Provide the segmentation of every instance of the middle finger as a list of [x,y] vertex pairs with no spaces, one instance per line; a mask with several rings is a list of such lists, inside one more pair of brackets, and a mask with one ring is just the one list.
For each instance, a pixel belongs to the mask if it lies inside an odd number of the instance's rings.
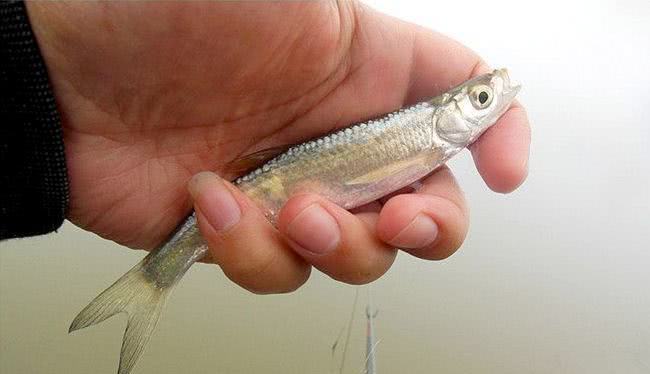
[[397,250],[380,240],[375,233],[375,224],[379,214],[370,209],[353,214],[322,197],[311,194],[293,196],[282,209],[278,219],[278,228],[284,235],[289,245],[305,260],[334,279],[353,284],[367,283],[378,278],[385,273],[394,261]]

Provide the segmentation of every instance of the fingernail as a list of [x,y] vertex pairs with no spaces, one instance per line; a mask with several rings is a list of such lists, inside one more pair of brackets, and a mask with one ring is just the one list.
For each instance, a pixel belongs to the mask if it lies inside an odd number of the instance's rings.
[[287,234],[291,240],[297,244],[303,249],[314,254],[321,255],[333,251],[338,245],[340,238],[340,234],[338,225],[334,218],[321,206],[317,202],[306,208],[295,217],[289,224],[287,228]]
[[217,231],[222,231],[236,224],[241,219],[241,211],[239,205],[232,195],[229,189],[225,186],[223,181],[216,174],[209,172],[201,172],[193,177],[188,184],[188,189],[193,198],[195,203],[207,220],[210,225]]
[[434,242],[438,234],[438,227],[430,216],[423,214],[418,214],[411,222],[390,241],[390,244],[400,248],[411,249],[423,248]]

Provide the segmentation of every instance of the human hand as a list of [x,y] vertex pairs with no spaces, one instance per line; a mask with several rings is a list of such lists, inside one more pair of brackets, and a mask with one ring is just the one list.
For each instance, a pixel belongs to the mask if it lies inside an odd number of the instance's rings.
[[[237,157],[265,148],[299,142],[439,93],[488,69],[473,52],[447,37],[383,15],[356,2],[260,3],[62,3],[36,2],[28,4],[30,18],[45,60],[62,117],[70,186],[69,219],[78,226],[130,247],[151,249],[165,239],[190,211],[193,204],[185,185],[196,172],[211,170],[230,180],[226,166]],[[397,247],[424,259],[444,259],[462,244],[468,227],[468,212],[463,196],[450,171],[444,167],[422,181],[422,187],[416,193],[395,195],[383,204],[374,203],[350,213],[313,194],[293,197],[281,211],[277,228],[272,227],[249,199],[229,183],[203,173],[189,183],[202,232],[210,245],[211,257],[233,281],[252,291],[262,293],[292,291],[307,280],[311,265],[339,280],[351,283],[366,283],[382,275],[392,265]],[[517,103],[470,148],[479,171],[488,186],[499,193],[515,189],[526,177],[530,131],[524,109]]]

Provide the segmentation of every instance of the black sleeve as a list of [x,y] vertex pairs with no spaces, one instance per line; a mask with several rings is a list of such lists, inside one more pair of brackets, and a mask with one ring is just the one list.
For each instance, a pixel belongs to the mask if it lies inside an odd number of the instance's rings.
[[43,234],[57,229],[64,221],[68,200],[68,184],[60,117],[58,113],[45,66],[30,26],[25,5],[22,1],[0,1],[0,192],[0,239]]

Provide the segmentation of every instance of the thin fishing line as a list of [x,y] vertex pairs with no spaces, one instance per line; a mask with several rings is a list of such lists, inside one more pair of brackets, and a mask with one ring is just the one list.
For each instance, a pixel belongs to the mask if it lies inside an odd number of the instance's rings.
[[347,330],[347,334],[342,355],[341,364],[339,370],[339,374],[343,374],[344,367],[348,349],[349,342],[351,334],[351,328],[353,324],[358,301],[359,293],[359,285],[355,289],[355,293],[354,298],[353,305],[348,323]]

